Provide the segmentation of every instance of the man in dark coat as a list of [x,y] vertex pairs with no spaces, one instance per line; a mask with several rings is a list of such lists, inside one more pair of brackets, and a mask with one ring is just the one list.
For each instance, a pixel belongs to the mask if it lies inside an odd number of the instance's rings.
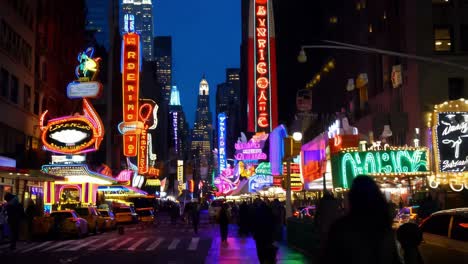
[[257,200],[255,203],[256,205],[254,224],[252,232],[256,243],[257,254],[260,264],[275,263],[277,248],[273,245],[274,231],[274,216],[272,211],[270,207],[263,201]]
[[198,202],[192,202],[191,208],[189,212],[192,220],[192,224],[195,234],[198,234],[198,229],[200,217],[200,204],[199,206]]
[[18,238],[19,232],[19,223],[24,214],[24,210],[22,205],[19,203],[18,198],[14,195],[10,193],[6,193],[4,198],[7,202],[6,208],[7,214],[7,221],[10,229],[11,235],[10,246],[10,250],[15,250],[16,248],[16,243]]

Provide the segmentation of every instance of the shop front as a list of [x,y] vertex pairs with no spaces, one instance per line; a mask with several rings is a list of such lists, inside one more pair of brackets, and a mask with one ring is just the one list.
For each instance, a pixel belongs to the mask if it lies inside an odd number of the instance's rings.
[[91,171],[86,164],[52,165],[43,165],[42,170],[47,173],[63,177],[63,180],[52,182],[48,182],[44,184],[44,201],[46,211],[69,208],[74,208],[81,205],[96,205],[98,188],[100,186],[113,184],[117,182],[114,178]]

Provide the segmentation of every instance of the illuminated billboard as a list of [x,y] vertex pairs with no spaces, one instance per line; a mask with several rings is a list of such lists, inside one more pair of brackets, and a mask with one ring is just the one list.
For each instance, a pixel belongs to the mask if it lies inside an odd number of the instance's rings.
[[248,56],[249,65],[248,76],[248,130],[254,132],[271,132],[272,128],[277,127],[277,112],[276,63],[276,55],[274,25],[272,4],[270,0],[251,0],[250,5]]
[[220,173],[224,170],[225,170],[227,165],[226,152],[226,117],[225,113],[222,113],[218,114],[218,163],[219,169],[218,173]]
[[383,177],[388,176],[406,176],[427,175],[429,172],[428,167],[428,158],[427,149],[423,148],[393,148],[385,150],[358,151],[357,147],[340,152],[336,155],[332,155],[332,161],[333,183],[333,187],[349,188],[353,179],[359,175],[379,176]]
[[139,83],[140,61],[140,38],[138,34],[134,33],[127,33],[123,35],[122,52],[122,81],[123,115],[123,121],[121,131],[123,131],[123,140],[124,156],[131,157],[137,156],[138,152],[138,132],[143,126],[139,120]]
[[262,151],[268,138],[269,134],[265,133],[256,133],[252,138],[252,139],[247,142],[239,142],[235,143],[236,152],[234,156],[236,160],[264,160],[268,158],[267,154]]

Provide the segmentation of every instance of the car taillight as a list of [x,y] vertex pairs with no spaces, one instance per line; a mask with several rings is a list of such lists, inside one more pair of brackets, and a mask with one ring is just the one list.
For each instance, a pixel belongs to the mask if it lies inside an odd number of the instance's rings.
[[69,221],[74,222],[74,223],[80,221],[78,219],[72,218],[68,218]]

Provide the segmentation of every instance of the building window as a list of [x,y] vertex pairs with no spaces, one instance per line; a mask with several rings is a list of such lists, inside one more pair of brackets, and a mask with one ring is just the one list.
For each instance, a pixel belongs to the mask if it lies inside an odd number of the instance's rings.
[[2,68],[0,72],[0,82],[1,96],[6,97],[8,97],[9,85],[9,72],[5,69]]
[[463,51],[468,51],[468,25],[461,25],[460,30],[460,49]]
[[23,100],[24,108],[28,111],[30,111],[31,99],[31,87],[25,84],[24,87],[24,96]]
[[18,98],[19,86],[19,82],[17,77],[13,75],[11,77],[11,83],[10,96],[10,100],[15,103],[18,103]]
[[448,81],[448,94],[449,100],[456,100],[464,97],[464,79],[462,78],[449,78]]
[[335,16],[333,16],[329,18],[329,23],[332,24],[336,24],[338,22],[338,18]]
[[434,50],[443,52],[446,51],[452,51],[452,31],[450,27],[438,27],[434,28]]

